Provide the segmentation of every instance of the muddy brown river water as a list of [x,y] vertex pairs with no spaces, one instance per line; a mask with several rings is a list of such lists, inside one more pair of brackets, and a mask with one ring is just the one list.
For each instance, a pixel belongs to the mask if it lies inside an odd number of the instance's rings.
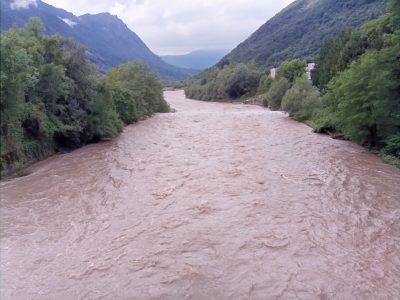
[[183,91],[168,91],[164,96],[177,113],[161,114],[127,127],[122,135],[117,139],[87,146],[72,153],[56,156],[33,166],[34,174],[1,183],[1,299],[341,299],[400,299],[400,170],[381,162],[378,158],[351,142],[336,140],[314,133],[305,125],[292,120],[282,113],[250,105],[202,102],[185,99]]

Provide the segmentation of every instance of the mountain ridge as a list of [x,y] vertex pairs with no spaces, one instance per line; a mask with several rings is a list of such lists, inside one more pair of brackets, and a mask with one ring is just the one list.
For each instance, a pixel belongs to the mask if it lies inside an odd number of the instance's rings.
[[116,16],[109,13],[91,14],[85,14],[80,16],[76,16],[65,10],[57,8],[39,0],[33,5],[25,9],[10,9],[11,0],[2,0],[1,5],[1,30],[7,30],[15,24],[20,28],[29,21],[29,17],[35,16],[40,17],[46,29],[45,34],[49,35],[58,34],[67,37],[74,38],[75,41],[86,46],[91,61],[98,65],[100,72],[104,73],[120,64],[137,59],[145,60],[151,68],[157,69],[160,75],[164,79],[181,79],[190,77],[199,73],[201,70],[187,69],[174,66],[165,62],[157,55],[152,52],[136,33],[129,29],[123,21]]
[[170,64],[185,68],[190,68],[203,70],[213,65],[219,61],[222,57],[231,51],[227,49],[218,49],[216,50],[198,50],[182,55],[164,55],[160,56],[163,60]]

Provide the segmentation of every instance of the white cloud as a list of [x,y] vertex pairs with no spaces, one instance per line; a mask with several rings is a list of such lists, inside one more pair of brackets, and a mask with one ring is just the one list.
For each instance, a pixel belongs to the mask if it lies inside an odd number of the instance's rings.
[[17,9],[17,10],[22,8],[23,9],[27,9],[31,5],[37,6],[36,0],[13,0],[15,1],[10,4],[10,8],[13,10]]
[[71,20],[67,18],[64,18],[58,17],[68,25],[71,27],[72,27],[78,24],[78,23]]
[[128,27],[140,37],[152,51],[160,55],[171,54],[181,54],[200,49],[208,50],[215,49],[232,49],[248,37],[269,19],[294,0],[172,0],[168,1],[150,0],[81,0],[78,6],[69,0],[44,0],[50,4],[68,10],[77,15],[92,13],[109,12],[116,15],[126,23]]

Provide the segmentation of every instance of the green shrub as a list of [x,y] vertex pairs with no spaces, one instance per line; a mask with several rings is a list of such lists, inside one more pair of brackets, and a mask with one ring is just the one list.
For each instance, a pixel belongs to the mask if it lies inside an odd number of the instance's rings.
[[136,108],[136,103],[131,93],[126,91],[123,91],[119,89],[115,89],[112,93],[112,98],[114,102],[116,110],[120,117],[122,121],[126,124],[130,124],[137,121],[138,119]]
[[312,119],[312,118],[314,111],[312,110],[300,110],[294,114],[294,118],[299,121],[303,121]]
[[388,154],[392,154],[398,156],[400,156],[400,133],[396,133],[396,134],[390,136],[385,139],[386,147],[384,148],[384,152]]
[[282,99],[289,87],[289,83],[287,79],[283,77],[279,79],[274,81],[274,83],[268,92],[264,94],[263,99],[263,104],[264,106],[268,106],[271,110],[278,110],[282,107],[281,106]]
[[384,150],[379,152],[378,151],[378,156],[380,157],[382,161],[386,163],[394,166],[398,168],[400,168],[400,160],[399,158],[392,155],[387,154]]
[[281,107],[284,111],[288,112],[291,117],[297,112],[301,110],[311,111],[322,107],[322,104],[319,99],[320,98],[320,94],[317,88],[313,87],[310,81],[308,80],[306,74],[301,77],[296,78],[293,85],[285,94],[282,99]]

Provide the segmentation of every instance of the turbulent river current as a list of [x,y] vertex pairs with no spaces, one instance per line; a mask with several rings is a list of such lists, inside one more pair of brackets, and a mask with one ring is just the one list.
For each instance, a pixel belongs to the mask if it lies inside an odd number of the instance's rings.
[[164,96],[177,113],[159,114],[127,127],[120,137],[48,159],[33,166],[33,175],[1,182],[1,299],[305,299],[400,299],[400,171],[384,163],[358,145],[313,133],[309,127],[292,120],[286,114],[251,105],[203,102],[185,99],[183,91],[167,91]]

